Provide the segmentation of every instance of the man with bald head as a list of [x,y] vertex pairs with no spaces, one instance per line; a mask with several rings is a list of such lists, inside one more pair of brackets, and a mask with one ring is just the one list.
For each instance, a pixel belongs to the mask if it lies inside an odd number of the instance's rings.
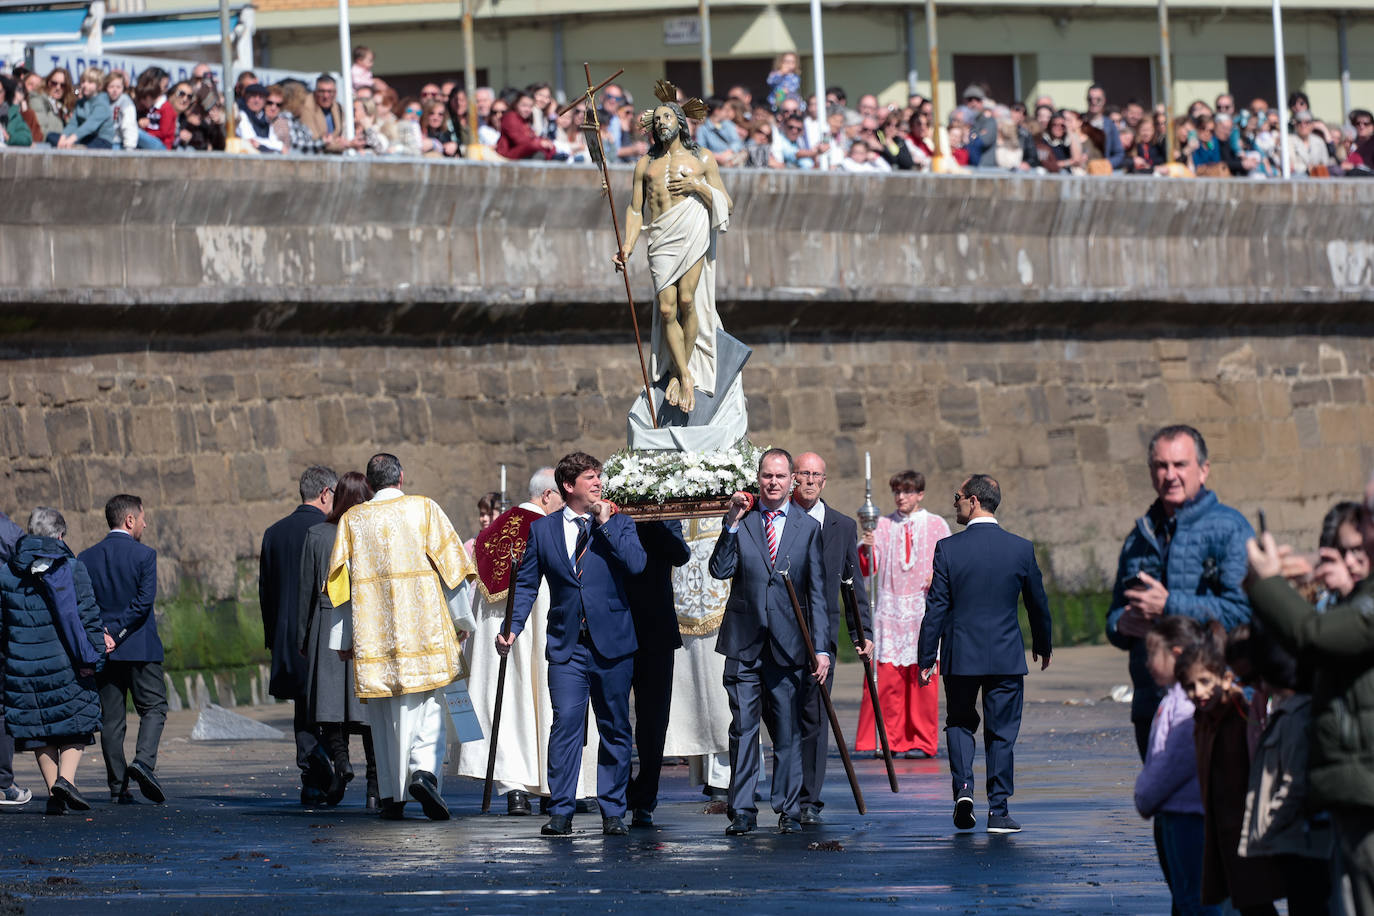
[[[796,458],[792,501],[820,524],[824,591],[830,623],[828,645],[817,649],[835,655],[842,611],[840,582],[853,579],[865,637],[865,655],[871,656],[873,645],[871,638],[872,625],[868,595],[859,571],[857,526],[854,520],[830,508],[821,497],[826,481],[826,463],[817,453],[807,452]],[[829,748],[827,733],[828,725],[819,682],[807,678],[801,700],[802,766],[801,823],[805,825],[821,824],[822,791]],[[834,677],[832,669],[824,685],[826,692],[832,688]]]

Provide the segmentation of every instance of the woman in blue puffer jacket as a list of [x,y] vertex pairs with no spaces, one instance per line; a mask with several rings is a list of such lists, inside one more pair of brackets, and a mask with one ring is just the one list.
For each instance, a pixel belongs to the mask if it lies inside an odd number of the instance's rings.
[[57,510],[39,506],[30,516],[27,535],[18,542],[7,566],[0,567],[0,642],[4,645],[3,698],[6,730],[15,738],[17,751],[33,751],[49,792],[46,814],[65,814],[68,808],[84,812],[91,807],[75,787],[76,772],[85,748],[93,744],[100,726],[101,708],[94,676],[104,665],[106,640],[87,570],[65,545],[66,522]]

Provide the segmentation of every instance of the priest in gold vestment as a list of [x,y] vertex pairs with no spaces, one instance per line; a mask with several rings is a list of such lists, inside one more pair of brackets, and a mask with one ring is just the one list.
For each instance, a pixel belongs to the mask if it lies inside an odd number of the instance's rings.
[[443,689],[467,674],[456,629],[472,630],[465,583],[476,572],[450,521],[438,505],[426,497],[403,493],[403,471],[397,457],[383,453],[369,460],[366,474],[375,498],[350,509],[340,519],[326,587],[336,609],[351,600],[351,613],[335,615],[330,646],[353,658],[356,694],[364,700],[373,732],[383,819],[402,820],[407,796],[417,801],[430,819],[448,819],[449,812],[441,794],[447,718]]

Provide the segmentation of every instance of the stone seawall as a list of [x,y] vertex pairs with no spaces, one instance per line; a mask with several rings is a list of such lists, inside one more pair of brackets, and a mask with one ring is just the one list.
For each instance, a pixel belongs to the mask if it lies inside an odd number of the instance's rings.
[[[295,477],[310,462],[354,470],[379,448],[400,454],[412,489],[439,498],[463,533],[472,533],[475,497],[497,485],[499,462],[509,464],[514,496],[532,469],[577,446],[603,456],[624,444],[624,414],[640,376],[620,288],[608,265],[612,243],[598,181],[591,171],[505,166],[8,152],[0,156],[0,183],[16,189],[0,216],[0,508],[22,517],[37,503],[66,510],[78,550],[103,534],[102,503],[118,490],[145,496],[165,589],[192,577],[213,597],[234,597],[236,564],[252,563],[264,528],[295,505]],[[728,328],[756,350],[744,374],[754,440],[830,458],[829,502],[848,513],[862,501],[862,452],[873,451],[878,502],[887,508],[886,475],[911,465],[928,475],[927,508],[951,516],[951,491],[973,470],[995,473],[1005,485],[1004,522],[1038,542],[1061,588],[1098,587],[1110,577],[1122,536],[1151,498],[1142,449],[1152,429],[1171,421],[1197,424],[1213,448],[1212,486],[1248,514],[1263,504],[1272,528],[1310,548],[1325,508],[1360,491],[1374,459],[1374,351],[1368,305],[1374,280],[1374,183],[826,176],[736,172],[725,175],[737,207],[720,252],[720,304]],[[648,291],[641,253],[634,277],[646,328]]]
[[[1368,338],[1237,334],[1198,339],[1091,339],[1060,337],[1002,341],[890,339],[761,341],[745,375],[754,441],[822,452],[830,461],[829,501],[849,513],[862,501],[862,452],[873,451],[878,501],[887,508],[886,475],[911,465],[928,478],[927,507],[949,517],[952,490],[973,470],[993,472],[1004,485],[1003,522],[1040,544],[1055,582],[1066,588],[1099,586],[1111,575],[1122,536],[1151,497],[1144,465],[1143,444],[1157,425],[1184,420],[1203,429],[1213,452],[1212,486],[1248,514],[1263,505],[1273,529],[1311,548],[1322,513],[1333,501],[1357,494],[1374,459],[1374,408],[1369,407],[1374,347]],[[412,490],[437,497],[465,535],[472,533],[475,497],[498,484],[498,463],[508,463],[515,495],[532,469],[577,446],[603,456],[624,444],[624,413],[639,372],[631,347],[618,343],[458,346],[312,344],[301,341],[263,346],[43,346],[9,360],[7,386],[0,388],[0,507],[22,513],[37,503],[61,506],[73,524],[72,545],[82,548],[103,534],[102,502],[118,490],[145,496],[166,588],[185,574],[203,582],[212,596],[233,596],[235,561],[254,557],[264,528],[293,507],[296,476],[310,462],[358,470],[374,450],[391,449],[403,459]]]

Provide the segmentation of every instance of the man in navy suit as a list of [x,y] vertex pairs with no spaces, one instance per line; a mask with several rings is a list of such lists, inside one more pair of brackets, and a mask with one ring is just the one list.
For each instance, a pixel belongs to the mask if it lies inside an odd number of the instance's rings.
[[[727,814],[732,818],[725,834],[732,836],[750,833],[758,823],[754,795],[759,769],[757,746],[761,720],[767,722],[774,749],[774,773],[771,785],[771,804],[778,814],[780,833],[800,832],[800,798],[802,778],[801,712],[804,678],[826,681],[832,658],[825,649],[831,642],[821,549],[821,526],[789,499],[794,471],[791,455],[782,449],[769,449],[760,460],[758,479],[760,495],[755,509],[751,495],[741,492],[734,495],[709,563],[711,576],[732,582],[715,650],[726,657],[723,680],[731,705],[730,756],[732,771]],[[817,652],[809,657],[781,572],[791,576]]]
[[628,805],[632,812],[631,827],[649,827],[653,825],[652,813],[656,807],[672,694],[675,653],[683,645],[678,624],[672,581],[672,568],[685,565],[691,558],[692,552],[683,535],[681,520],[640,522],[636,528],[647,558],[645,569],[641,574],[627,578],[625,584],[634,623],[638,648],[635,655],[632,686],[635,705],[634,743],[638,751],[639,771],[629,782]]
[[931,681],[938,653],[945,684],[947,720],[946,731],[955,802],[954,825],[961,830],[975,827],[972,767],[979,716],[974,705],[982,691],[988,805],[988,833],[1015,833],[1022,827],[1009,816],[1007,801],[1013,792],[1013,749],[1022,716],[1024,677],[1028,672],[1018,620],[1018,596],[1025,601],[1032,635],[1032,659],[1041,660],[1042,671],[1049,666],[1052,649],[1050,613],[1032,543],[1001,529],[993,514],[1002,500],[998,483],[988,475],[976,474],[966,479],[954,496],[957,521],[967,526],[962,532],[939,541],[934,552],[932,577],[918,647],[921,684]]
[[[81,553],[78,558],[87,568],[105,629],[107,661],[97,678],[102,709],[101,742],[112,801],[120,805],[134,802],[127,783],[132,779],[146,798],[158,804],[166,801],[164,793],[154,773],[168,706],[162,664],[164,656],[154,614],[157,577],[155,551],[140,542],[148,524],[140,497],[121,493],[108,500],[104,511],[110,531],[104,539]],[[134,762],[126,763],[124,744],[126,729],[126,704],[129,693],[140,718]]]
[[550,594],[547,629],[548,682],[553,713],[549,744],[550,819],[540,830],[546,836],[570,835],[586,725],[586,707],[590,698],[600,734],[597,775],[598,799],[605,835],[624,836],[632,741],[629,714],[629,699],[637,640],[623,580],[644,571],[647,560],[633,521],[601,498],[601,462],[586,453],[574,452],[561,458],[554,475],[565,501],[564,510],[534,521],[517,576],[510,637],[496,636],[497,651],[504,656],[528,620],[542,578],[548,582]]
[[[834,510],[820,497],[826,483],[826,463],[817,453],[806,452],[796,458],[795,488],[790,499],[821,525],[821,536],[825,594],[829,620],[829,645],[816,647],[835,655],[842,613],[841,582],[852,578],[865,641],[862,654],[871,657],[873,648],[871,612],[863,577],[859,571],[857,524],[853,519]],[[821,797],[829,749],[829,724],[821,695],[821,684],[813,679],[804,679],[802,710],[802,778],[800,823],[804,826],[822,824],[821,808],[825,805]],[[823,688],[828,692],[833,688],[834,672],[832,668]]]

